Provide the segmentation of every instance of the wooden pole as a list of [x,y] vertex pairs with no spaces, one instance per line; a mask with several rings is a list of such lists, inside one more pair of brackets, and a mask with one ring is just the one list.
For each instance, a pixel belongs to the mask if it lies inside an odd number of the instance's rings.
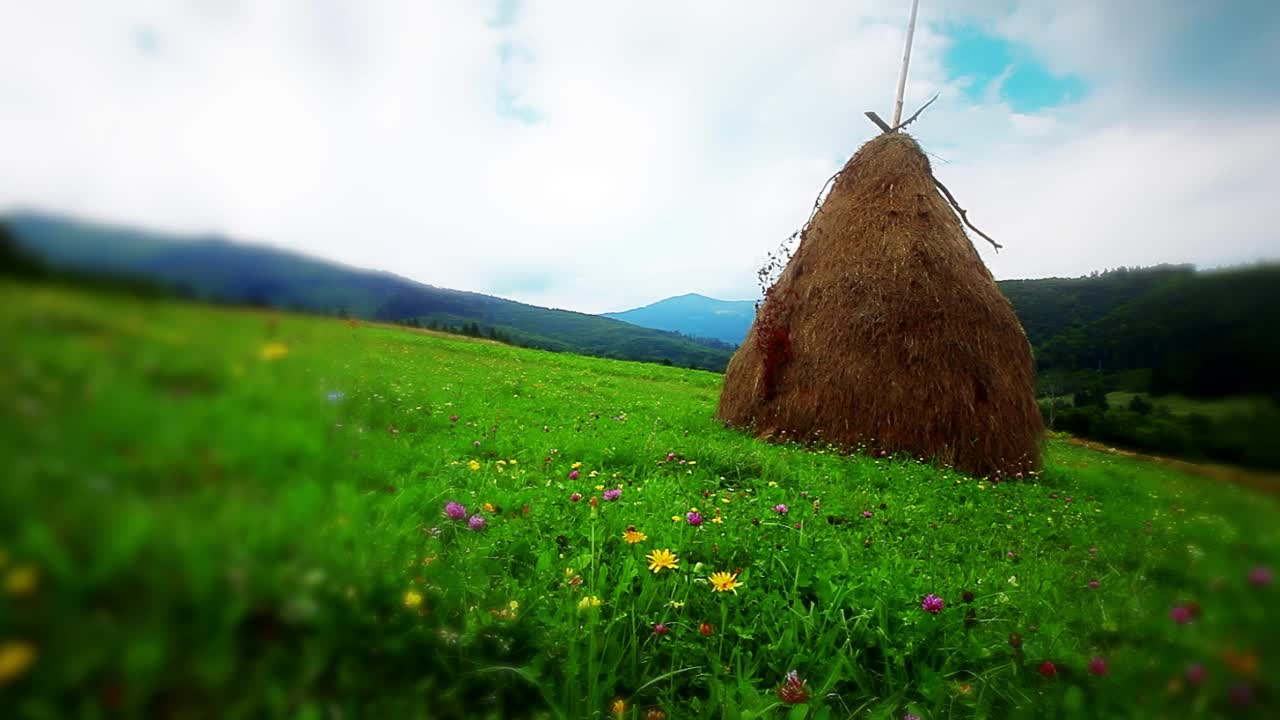
[[895,107],[893,118],[892,127],[896,127],[900,124],[904,98],[905,87],[917,13],[919,0],[912,0],[912,4],[901,71],[898,83]]

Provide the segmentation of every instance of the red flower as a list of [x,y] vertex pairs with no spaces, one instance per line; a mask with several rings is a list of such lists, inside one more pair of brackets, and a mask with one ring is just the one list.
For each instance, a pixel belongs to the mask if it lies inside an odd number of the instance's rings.
[[779,699],[788,704],[799,704],[806,703],[808,699],[807,681],[800,679],[797,671],[791,670],[785,677],[784,683],[780,685],[777,691]]
[[699,629],[700,633],[706,636],[711,636],[713,633],[713,628],[712,624],[706,622],[700,623]]
[[1057,673],[1056,666],[1050,661],[1046,660],[1039,666],[1038,670],[1043,677],[1047,678],[1051,678],[1055,677]]

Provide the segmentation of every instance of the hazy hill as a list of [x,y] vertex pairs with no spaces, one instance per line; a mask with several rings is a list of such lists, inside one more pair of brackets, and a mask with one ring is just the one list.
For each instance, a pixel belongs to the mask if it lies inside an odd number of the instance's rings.
[[669,363],[717,371],[723,370],[732,352],[714,342],[697,342],[672,332],[649,329],[594,315],[544,308],[477,293],[434,287],[385,272],[354,268],[274,248],[236,243],[220,237],[183,237],[69,220],[48,214],[16,213],[4,219],[20,246],[54,267],[97,271],[147,278],[179,289],[200,299],[254,304],[396,322],[432,323],[456,327],[475,322],[483,332],[495,331],[523,346],[614,358]]
[[755,303],[749,300],[733,301],[718,300],[698,294],[692,293],[680,296],[668,298],[643,307],[602,315],[644,327],[679,332],[690,336],[714,338],[736,346],[743,341],[755,316]]

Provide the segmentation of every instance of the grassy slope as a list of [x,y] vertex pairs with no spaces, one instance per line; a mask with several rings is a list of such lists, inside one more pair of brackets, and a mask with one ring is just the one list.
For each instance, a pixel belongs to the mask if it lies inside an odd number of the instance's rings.
[[[348,716],[450,717],[592,716],[621,696],[633,718],[658,705],[675,717],[780,715],[774,688],[791,668],[808,679],[812,703],[792,716],[995,716],[1049,717],[1213,715],[1226,706],[1229,685],[1245,681],[1258,696],[1244,716],[1276,697],[1265,670],[1280,661],[1276,587],[1250,588],[1245,576],[1253,565],[1280,566],[1280,507],[1233,488],[1055,443],[1037,482],[991,484],[909,461],[847,457],[756,443],[713,419],[720,375],[555,354],[335,320],[162,304],[0,283],[0,454],[9,459],[0,492],[0,573],[30,566],[38,587],[0,593],[0,645],[27,643],[37,656],[26,672],[0,672],[0,702],[20,718],[92,714],[104,706],[160,716],[309,715],[345,708]],[[440,515],[451,498],[483,512],[488,527],[474,533]],[[680,556],[680,570],[653,575],[644,568],[644,553],[669,547]],[[1191,662],[1204,662],[1209,677],[1201,689],[1165,685]],[[742,568],[735,595],[710,592],[705,576]],[[1169,620],[1171,605],[1196,600],[1204,614],[1185,627]],[[596,485],[624,488],[618,502],[570,503],[570,492],[597,497]],[[942,595],[948,607],[936,617],[919,608],[925,593]],[[697,506],[710,520],[697,529],[671,519]],[[1108,675],[1094,679],[1084,669],[1094,654],[1107,658]],[[1246,661],[1223,652],[1256,653],[1264,674],[1250,677]],[[649,535],[634,548],[619,539],[629,524]],[[1033,672],[1047,658],[1058,664],[1054,681]],[[1021,657],[1007,643],[1011,631],[1024,637]],[[288,353],[269,360],[274,342]]]

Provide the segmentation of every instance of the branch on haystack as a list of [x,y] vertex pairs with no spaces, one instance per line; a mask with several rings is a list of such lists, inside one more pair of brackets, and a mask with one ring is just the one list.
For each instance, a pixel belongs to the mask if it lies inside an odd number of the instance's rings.
[[889,133],[894,130],[873,111],[866,111],[864,114],[885,133]]
[[939,98],[940,93],[936,93],[933,97],[906,120],[902,122],[891,130],[888,132],[895,132],[905,127],[917,119],[921,113],[935,101]]
[[957,211],[965,225],[992,244],[997,251],[1003,247],[977,228],[968,220],[966,211],[961,207],[947,187],[941,182],[934,178],[934,181],[937,186],[944,194],[953,208]]

